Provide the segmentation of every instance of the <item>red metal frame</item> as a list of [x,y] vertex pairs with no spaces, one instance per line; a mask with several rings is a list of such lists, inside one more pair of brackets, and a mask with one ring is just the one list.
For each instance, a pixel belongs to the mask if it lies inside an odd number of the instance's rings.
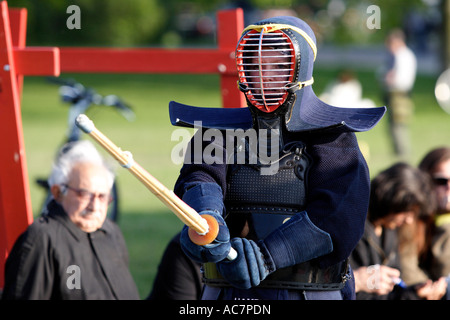
[[0,158],[0,248],[2,257],[0,257],[0,289],[4,285],[4,263],[9,251],[17,238],[33,220],[26,162],[20,103],[23,76],[40,76],[49,75],[58,76],[61,72],[84,73],[213,73],[220,74],[222,102],[224,107],[245,107],[245,98],[237,89],[237,75],[235,65],[234,50],[244,26],[242,9],[238,9],[219,11],[217,15],[218,48],[212,49],[151,49],[87,48],[25,47],[27,10],[23,8],[19,9],[9,9],[6,1],[0,1],[0,20],[0,134],[2,138],[2,154]]

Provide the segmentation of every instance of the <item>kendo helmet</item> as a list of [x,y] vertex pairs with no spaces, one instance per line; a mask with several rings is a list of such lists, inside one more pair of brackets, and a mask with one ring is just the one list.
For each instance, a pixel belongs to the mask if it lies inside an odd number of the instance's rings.
[[261,21],[244,29],[236,49],[236,58],[239,80],[239,89],[245,93],[248,104],[265,113],[271,113],[283,106],[294,102],[294,95],[296,91],[310,85],[314,82],[312,75],[312,66],[317,54],[316,40],[314,34],[309,26],[300,19],[292,17],[277,17]]
[[203,126],[210,128],[233,129],[248,129],[254,124],[255,118],[266,118],[282,117],[286,130],[292,132],[332,130],[347,131],[367,131],[376,125],[386,111],[386,107],[374,108],[342,108],[329,105],[319,99],[315,94],[312,88],[313,81],[313,68],[317,53],[316,38],[308,24],[299,18],[287,16],[280,16],[263,20],[249,26],[244,29],[236,47],[236,61],[239,79],[238,83],[239,89],[245,94],[248,108],[195,108],[171,102],[171,118],[173,123],[177,125],[193,126],[195,121],[202,120]]

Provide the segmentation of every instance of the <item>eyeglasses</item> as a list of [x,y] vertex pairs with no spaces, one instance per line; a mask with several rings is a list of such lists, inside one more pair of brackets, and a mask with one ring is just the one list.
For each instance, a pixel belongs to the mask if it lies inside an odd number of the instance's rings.
[[450,178],[438,177],[433,177],[433,179],[434,183],[438,186],[444,186],[448,185],[448,183],[450,179]]
[[109,203],[112,199],[112,198],[109,193],[95,193],[82,189],[74,188],[66,184],[62,186],[68,189],[73,191],[81,201],[89,202],[96,198],[102,203]]

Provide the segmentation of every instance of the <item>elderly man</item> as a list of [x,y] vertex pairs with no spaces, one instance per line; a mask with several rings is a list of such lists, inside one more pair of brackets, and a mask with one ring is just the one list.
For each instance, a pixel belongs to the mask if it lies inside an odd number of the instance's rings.
[[54,199],[48,204],[48,214],[36,220],[17,240],[7,260],[5,267],[5,283],[2,299],[139,299],[137,289],[128,268],[128,255],[124,239],[118,227],[106,217],[114,175],[105,164],[101,156],[90,142],[83,141],[66,145],[62,150],[53,168],[49,181]]
[[403,158],[411,156],[411,149],[412,147],[409,134],[409,126],[413,117],[414,107],[414,103],[411,98],[411,94],[416,77],[417,61],[413,51],[408,48],[405,42],[405,36],[401,30],[396,29],[391,32],[386,40],[386,46],[389,52],[388,68],[384,77],[384,99],[388,108],[389,124],[392,137],[394,150],[396,155]]

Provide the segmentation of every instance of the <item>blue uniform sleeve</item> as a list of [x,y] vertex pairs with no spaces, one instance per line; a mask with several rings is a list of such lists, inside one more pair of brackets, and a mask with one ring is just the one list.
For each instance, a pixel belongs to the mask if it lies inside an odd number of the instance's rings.
[[350,133],[316,136],[313,141],[309,141],[307,149],[312,159],[312,165],[309,171],[307,186],[307,195],[305,211],[300,212],[293,218],[270,234],[261,242],[262,250],[266,257],[268,265],[275,269],[283,268],[317,258],[322,267],[326,267],[347,259],[363,234],[369,199],[369,187],[370,183],[367,165],[360,151],[354,134]]
[[370,182],[369,171],[365,160],[360,150],[354,133],[342,133],[330,142],[312,144],[310,148],[313,164],[309,176],[307,203],[306,210],[313,224],[330,235],[333,242],[333,251],[321,258],[321,265],[326,266],[347,259],[364,233],[364,228],[369,201],[370,189]]
[[192,208],[198,212],[209,211],[214,211],[221,215],[223,214],[224,210],[223,193],[219,185],[215,183],[202,182],[198,181],[196,181],[185,184],[186,190],[183,195],[182,199],[185,203],[189,204]]
[[[225,196],[226,188],[226,174],[227,170],[226,161],[227,156],[222,144],[208,141],[206,142],[201,141],[204,138],[196,139],[194,135],[188,146],[184,164],[180,170],[180,174],[175,184],[174,191],[176,195],[182,199],[189,205],[194,207],[198,212],[206,210],[213,210],[217,211],[223,215],[223,200]],[[218,156],[219,161],[210,164],[204,163],[202,153],[206,145],[213,144]],[[194,144],[199,140],[204,144],[199,147]],[[198,130],[196,135],[202,135],[202,131]],[[201,194],[202,199],[198,199]],[[198,186],[203,185],[203,187]]]
[[311,222],[306,212],[304,211],[298,213],[288,221],[271,233],[259,243],[267,266],[270,272],[317,258],[329,253],[333,250],[332,242],[329,234],[318,228]]

